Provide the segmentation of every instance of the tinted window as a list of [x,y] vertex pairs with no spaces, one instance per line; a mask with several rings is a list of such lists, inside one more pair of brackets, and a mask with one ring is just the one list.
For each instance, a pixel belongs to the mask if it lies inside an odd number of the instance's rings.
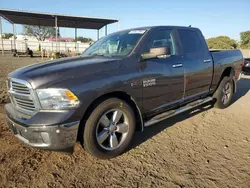
[[184,30],[178,30],[181,42],[183,47],[184,53],[190,53],[199,52],[203,50],[203,46],[198,34],[194,31]]
[[145,51],[149,52],[150,50],[150,48],[163,47],[169,47],[171,51],[171,55],[175,54],[174,53],[174,43],[173,38],[171,32],[172,34],[172,30],[162,30],[158,31],[151,37],[147,46],[147,50]]

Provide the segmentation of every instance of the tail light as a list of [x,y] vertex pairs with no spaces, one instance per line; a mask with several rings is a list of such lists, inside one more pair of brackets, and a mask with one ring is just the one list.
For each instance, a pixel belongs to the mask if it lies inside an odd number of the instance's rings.
[[250,66],[250,61],[246,61],[245,64],[246,67]]

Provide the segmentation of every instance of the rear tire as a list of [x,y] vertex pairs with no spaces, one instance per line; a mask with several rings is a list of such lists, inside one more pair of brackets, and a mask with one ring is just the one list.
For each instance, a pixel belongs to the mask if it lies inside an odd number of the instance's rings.
[[213,96],[215,98],[216,102],[214,103],[214,107],[221,109],[227,108],[232,102],[233,90],[233,81],[231,77],[224,77],[220,83],[220,84]]
[[84,142],[84,148],[92,155],[98,158],[105,159],[112,158],[117,156],[121,154],[128,149],[135,131],[136,124],[135,117],[134,113],[132,109],[126,102],[116,98],[111,98],[104,101],[97,106],[91,114],[87,120],[85,125],[83,138]]

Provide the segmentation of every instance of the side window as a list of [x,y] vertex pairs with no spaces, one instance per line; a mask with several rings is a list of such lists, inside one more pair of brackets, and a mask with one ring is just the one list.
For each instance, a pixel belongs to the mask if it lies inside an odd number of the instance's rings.
[[186,53],[193,53],[202,51],[204,47],[201,40],[200,39],[199,34],[198,36],[197,32],[188,30],[178,30],[178,31],[182,45],[185,54]]
[[150,48],[163,47],[169,47],[171,51],[171,55],[173,55],[175,54],[174,39],[173,41],[172,31],[174,30],[161,30],[154,33],[154,34],[150,39],[148,45],[147,43],[147,47],[146,51],[149,52]]

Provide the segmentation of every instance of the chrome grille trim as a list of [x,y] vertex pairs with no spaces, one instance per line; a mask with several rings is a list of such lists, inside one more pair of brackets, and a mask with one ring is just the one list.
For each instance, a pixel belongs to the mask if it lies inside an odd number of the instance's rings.
[[29,99],[25,100],[17,98],[15,98],[16,101],[22,103],[26,103],[32,105],[33,104],[34,105],[33,101],[31,100],[27,100]]
[[16,109],[26,114],[32,115],[36,113],[40,108],[40,106],[35,93],[29,82],[22,80],[14,78],[8,78],[8,92],[12,103]]
[[23,85],[24,84],[20,84],[16,82],[12,81],[11,84],[12,90],[16,92],[26,94],[30,94],[30,91],[28,87]]

